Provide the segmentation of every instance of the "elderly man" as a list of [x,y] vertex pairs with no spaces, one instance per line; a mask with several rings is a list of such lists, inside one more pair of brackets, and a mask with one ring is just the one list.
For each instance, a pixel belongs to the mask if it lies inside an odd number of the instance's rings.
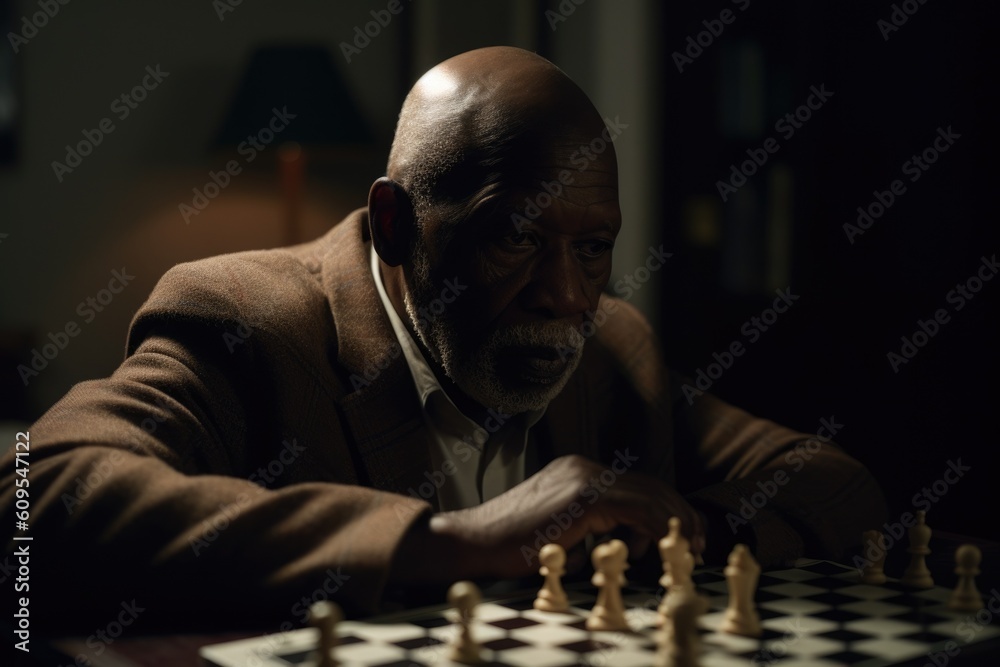
[[[753,417],[706,394],[689,405],[664,367],[647,323],[633,308],[604,294],[620,219],[615,150],[580,151],[610,131],[582,91],[551,63],[524,50],[491,47],[457,56],[432,69],[417,82],[403,106],[385,177],[375,180],[367,203],[319,240],[293,248],[235,254],[178,266],[166,274],[132,323],[124,364],[109,378],[79,384],[30,430],[32,613],[51,626],[75,623],[86,631],[130,603],[146,627],[304,618],[304,604],[322,590],[354,614],[374,610],[388,587],[449,583],[460,578],[518,576],[537,569],[537,550],[549,540],[570,548],[614,530],[626,533],[636,554],[667,532],[668,519],[680,516],[694,550],[717,562],[737,540],[748,542],[766,566],[804,554],[837,555],[882,521],[883,499],[866,470],[835,446]],[[10,516],[18,477],[9,458],[3,469],[0,504]]]

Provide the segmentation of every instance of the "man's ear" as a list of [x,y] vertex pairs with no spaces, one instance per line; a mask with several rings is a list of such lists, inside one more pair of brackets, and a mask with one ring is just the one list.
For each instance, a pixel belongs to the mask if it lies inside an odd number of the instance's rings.
[[369,224],[374,247],[380,258],[390,266],[399,266],[410,256],[411,247],[416,231],[416,224],[410,199],[408,195],[400,185],[387,177],[380,177],[373,184],[370,190],[368,200]]

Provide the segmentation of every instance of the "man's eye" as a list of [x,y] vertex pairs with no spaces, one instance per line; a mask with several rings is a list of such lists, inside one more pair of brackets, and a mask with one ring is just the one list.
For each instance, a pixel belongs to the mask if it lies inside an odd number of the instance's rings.
[[516,232],[503,237],[502,241],[508,245],[521,248],[535,246],[535,240],[532,234],[525,232]]
[[613,249],[613,244],[607,241],[601,240],[594,240],[581,243],[577,245],[578,252],[588,258],[598,258]]

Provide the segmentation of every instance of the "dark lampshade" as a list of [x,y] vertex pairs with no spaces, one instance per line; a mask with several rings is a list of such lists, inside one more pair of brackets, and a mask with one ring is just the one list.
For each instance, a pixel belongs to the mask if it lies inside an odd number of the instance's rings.
[[347,86],[334,65],[327,47],[311,45],[273,45],[259,48],[252,55],[236,94],[214,142],[217,148],[237,145],[267,126],[277,108],[295,116],[275,138],[278,143],[297,142],[305,146],[363,146],[372,142],[371,132],[358,111]]

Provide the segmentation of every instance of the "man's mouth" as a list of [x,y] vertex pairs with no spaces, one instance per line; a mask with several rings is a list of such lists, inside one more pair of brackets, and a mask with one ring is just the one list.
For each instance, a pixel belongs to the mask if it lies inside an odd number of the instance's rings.
[[536,384],[552,384],[561,378],[565,372],[574,353],[547,347],[530,347],[528,348],[517,348],[502,356],[502,364],[510,364],[509,369],[518,379]]

